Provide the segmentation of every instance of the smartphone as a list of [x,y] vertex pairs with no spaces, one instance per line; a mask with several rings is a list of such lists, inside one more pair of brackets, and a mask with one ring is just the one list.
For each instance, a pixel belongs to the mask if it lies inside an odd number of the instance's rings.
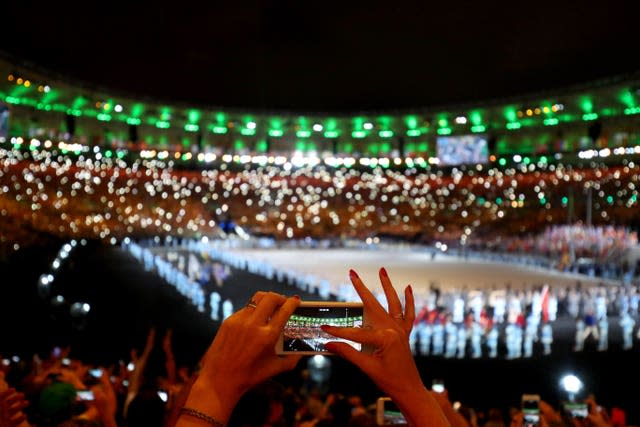
[[168,395],[167,391],[163,390],[157,390],[157,394],[160,399],[165,403],[169,402],[168,401]]
[[376,423],[381,426],[396,425],[407,425],[407,421],[402,413],[392,400],[390,397],[381,397],[377,399],[376,406]]
[[103,372],[101,368],[96,368],[94,369],[90,369],[89,372],[90,375],[95,378],[101,378],[103,374]]
[[439,393],[441,393],[445,391],[444,382],[442,379],[433,379],[432,382],[432,391]]
[[276,354],[298,354],[302,355],[331,354],[325,347],[326,343],[332,341],[345,342],[362,352],[364,347],[359,343],[335,337],[321,330],[320,325],[327,325],[345,327],[361,327],[366,324],[366,316],[362,302],[303,301],[298,307],[286,324],[276,344]]
[[586,418],[589,414],[589,408],[587,402],[563,402],[562,405],[563,413],[567,416],[573,418]]
[[77,390],[76,395],[78,400],[83,401],[93,401],[95,398],[92,390]]
[[523,414],[523,427],[538,427],[540,424],[540,412],[539,408],[540,396],[537,394],[523,394],[521,398],[521,407]]

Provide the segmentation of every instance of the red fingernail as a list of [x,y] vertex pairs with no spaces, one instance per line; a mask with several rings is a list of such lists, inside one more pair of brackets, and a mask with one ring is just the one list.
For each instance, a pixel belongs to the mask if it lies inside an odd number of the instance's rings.
[[359,277],[356,272],[352,269],[351,270],[350,268],[349,273],[350,278],[359,278]]
[[386,270],[383,266],[380,270],[380,273],[383,277],[388,278],[388,275]]
[[300,296],[299,295],[295,295],[292,297],[299,300],[300,298]]
[[412,288],[411,285],[408,285],[408,289],[411,294],[413,294]]

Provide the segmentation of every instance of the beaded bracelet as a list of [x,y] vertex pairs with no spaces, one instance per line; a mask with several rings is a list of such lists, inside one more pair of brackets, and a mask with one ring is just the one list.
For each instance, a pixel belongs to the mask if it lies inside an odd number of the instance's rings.
[[192,416],[202,420],[216,427],[225,427],[223,423],[208,415],[192,408],[186,407],[182,407],[180,410],[180,415],[184,414]]

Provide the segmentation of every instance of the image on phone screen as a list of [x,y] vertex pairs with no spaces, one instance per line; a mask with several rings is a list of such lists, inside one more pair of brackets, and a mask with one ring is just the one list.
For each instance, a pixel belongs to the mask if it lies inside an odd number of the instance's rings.
[[407,421],[401,411],[391,399],[387,397],[378,398],[377,407],[376,420],[378,425],[386,426],[393,425],[407,425]]
[[94,400],[94,395],[92,390],[77,390],[76,395],[77,395],[77,399],[81,401],[90,401]]
[[321,330],[320,325],[328,325],[342,327],[362,327],[364,320],[363,307],[361,303],[319,303],[303,302],[292,315],[284,328],[281,339],[278,344],[277,353],[292,353],[307,354],[328,353],[325,347],[326,343],[331,341],[346,342],[357,350],[362,350],[361,344],[335,337]]
[[539,400],[540,400],[538,395],[523,395],[522,400],[523,426],[526,427],[535,427],[539,426],[540,422]]
[[562,406],[563,406],[564,413],[568,416],[572,418],[585,418],[588,416],[589,412],[588,404],[585,402],[564,402]]

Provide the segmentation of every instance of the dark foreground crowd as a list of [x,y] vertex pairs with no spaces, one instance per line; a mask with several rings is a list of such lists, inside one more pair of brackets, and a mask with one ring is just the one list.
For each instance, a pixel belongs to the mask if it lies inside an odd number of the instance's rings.
[[[172,337],[170,329],[160,337],[152,328],[142,351],[132,350],[129,362],[121,361],[110,366],[100,366],[74,358],[72,349],[56,347],[45,357],[34,356],[31,360],[3,359],[0,374],[0,427],[61,426],[133,427],[137,426],[324,427],[364,427],[377,425],[375,405],[365,403],[360,395],[344,395],[314,386],[308,378],[295,387],[280,379],[280,375],[292,370],[301,362],[301,355],[276,355],[275,345],[285,324],[300,302],[297,296],[288,298],[271,292],[257,292],[249,303],[224,321],[210,346],[195,367],[177,366],[172,349]],[[412,356],[409,337],[415,318],[413,291],[409,285],[404,291],[405,307],[400,301],[385,270],[380,269],[380,279],[387,301],[387,311],[352,270],[351,280],[368,313],[367,326],[360,328],[322,327],[324,332],[335,337],[336,341],[325,344],[328,350],[354,364],[374,382],[382,396],[390,396],[410,426],[459,427],[530,427],[522,410],[515,407],[507,411],[496,408],[480,411],[450,401],[447,390],[437,391],[425,387]],[[588,411],[583,418],[572,417],[544,401],[544,396],[539,405],[541,427],[615,427],[627,425],[622,409],[601,407],[592,396],[587,399]],[[151,357],[157,342],[162,342],[162,364],[153,364]],[[372,350],[360,352],[337,339],[347,339],[358,342]]]

